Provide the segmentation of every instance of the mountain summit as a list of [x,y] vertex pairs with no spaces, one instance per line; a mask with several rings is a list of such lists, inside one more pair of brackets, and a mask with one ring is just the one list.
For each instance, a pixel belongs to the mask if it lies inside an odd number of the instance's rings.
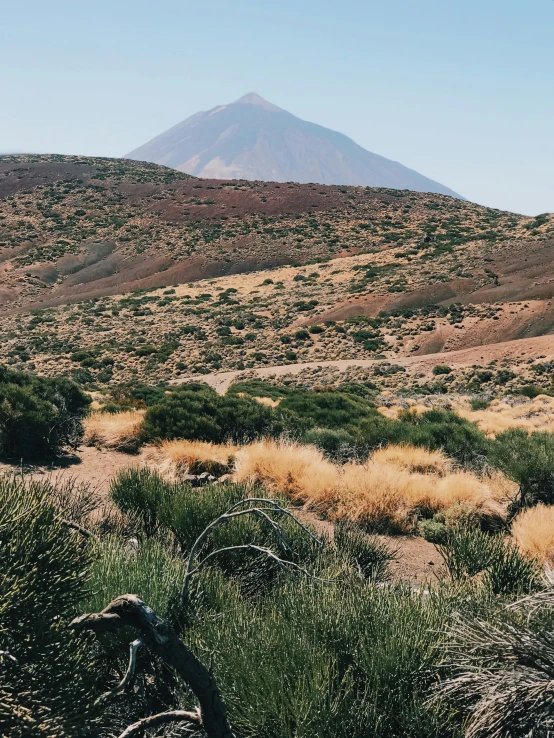
[[126,155],[128,159],[157,163],[204,178],[261,180],[268,181],[373,186],[437,193],[460,197],[450,189],[396,162],[367,151],[345,135],[299,118],[269,102],[253,91],[232,103],[218,106],[206,112],[199,112]]

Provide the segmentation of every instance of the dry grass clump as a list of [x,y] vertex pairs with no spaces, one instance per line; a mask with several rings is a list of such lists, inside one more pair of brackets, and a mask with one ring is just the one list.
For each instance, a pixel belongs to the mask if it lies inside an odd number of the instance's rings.
[[258,481],[264,484],[275,493],[284,494],[294,499],[310,504],[329,504],[333,499],[339,483],[340,473],[338,468],[324,457],[321,451],[313,446],[300,445],[284,441],[263,440],[244,447],[236,454],[234,479],[238,482]]
[[452,467],[452,460],[440,451],[430,451],[424,448],[405,445],[390,445],[382,449],[375,451],[372,455],[372,461],[384,464],[388,463],[405,470],[422,474],[438,474],[442,476],[450,471]]
[[133,410],[114,414],[98,412],[93,412],[84,421],[84,445],[132,453],[136,453],[140,447],[142,426],[144,417],[144,411],[138,410]]
[[498,516],[504,512],[499,502],[501,484],[492,490],[487,483],[471,473],[452,469],[452,462],[443,454],[406,446],[398,446],[376,451],[365,464],[350,463],[340,468],[327,460],[317,448],[288,442],[264,440],[244,447],[236,453],[234,479],[239,482],[254,481],[261,482],[275,494],[283,494],[295,500],[324,509],[330,517],[357,522],[377,531],[412,532],[420,512],[430,515],[460,504],[474,508],[479,515]]
[[461,471],[447,472],[442,477],[437,474],[412,472],[390,461],[383,461],[375,456],[365,465],[349,464],[344,467],[337,502],[336,516],[361,523],[375,530],[393,530],[406,533],[413,530],[417,521],[417,514],[421,512],[430,515],[462,503],[476,510],[479,514],[496,515],[501,512],[486,484],[473,474]]
[[554,506],[547,506],[541,503],[533,507],[522,511],[514,520],[512,524],[512,535],[516,543],[522,552],[542,562],[554,562]]
[[173,465],[177,477],[184,474],[198,474],[206,472],[216,475],[223,474],[230,470],[237,447],[230,444],[220,445],[207,442],[192,440],[174,440],[162,442],[159,448],[163,457]]
[[554,398],[546,395],[539,395],[531,400],[519,401],[514,405],[502,399],[493,400],[485,410],[472,411],[465,405],[457,408],[458,415],[476,423],[481,430],[491,438],[502,432],[511,428],[522,428],[529,431],[537,431],[554,432]]

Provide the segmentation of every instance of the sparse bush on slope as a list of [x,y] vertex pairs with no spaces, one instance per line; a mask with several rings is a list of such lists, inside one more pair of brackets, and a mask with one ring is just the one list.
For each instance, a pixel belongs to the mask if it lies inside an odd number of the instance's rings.
[[76,448],[83,436],[82,419],[89,405],[89,398],[72,382],[66,379],[50,379],[12,371],[0,365],[0,454],[7,457],[28,458],[57,455],[67,450]]

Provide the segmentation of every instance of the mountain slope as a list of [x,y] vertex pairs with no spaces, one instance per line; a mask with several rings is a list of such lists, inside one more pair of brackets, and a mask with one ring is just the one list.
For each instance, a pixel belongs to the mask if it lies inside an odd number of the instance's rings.
[[367,151],[343,134],[300,119],[270,103],[253,92],[230,104],[218,106],[207,112],[199,112],[126,155],[129,159],[158,163],[201,177],[220,179],[240,179],[269,181],[374,186],[444,194],[455,197],[461,197],[448,188],[396,162]]
[[485,238],[489,244],[523,236],[546,237],[550,222],[505,213],[441,195],[369,188],[239,181],[201,180],[165,167],[132,161],[81,157],[28,155],[0,157],[0,311],[21,310],[39,303],[41,307],[144,288],[254,271],[274,266],[330,259],[350,254],[376,253],[397,247],[414,250],[429,259],[454,246]]

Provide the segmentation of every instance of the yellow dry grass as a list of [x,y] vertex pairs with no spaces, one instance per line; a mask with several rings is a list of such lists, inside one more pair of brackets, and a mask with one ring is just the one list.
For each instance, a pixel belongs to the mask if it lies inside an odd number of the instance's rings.
[[424,474],[434,473],[435,474],[443,475],[450,471],[452,467],[452,460],[440,451],[430,451],[423,448],[405,445],[391,445],[373,452],[372,457],[372,462],[388,463],[411,472],[416,472]]
[[137,451],[140,444],[140,437],[145,411],[137,410],[113,414],[95,411],[84,420],[84,441],[85,445],[121,451]]
[[324,458],[323,454],[315,447],[283,441],[262,440],[244,447],[236,454],[234,478],[237,482],[257,481],[262,483],[275,493],[279,493],[307,503],[330,503],[338,486],[339,471],[336,466]]
[[486,434],[491,437],[511,428],[521,428],[531,431],[539,431],[554,432],[554,398],[546,395],[540,395],[535,398],[511,404],[502,399],[493,400],[487,409],[477,411],[473,411],[466,405],[461,405],[457,410],[458,414],[471,421],[477,423],[478,427]]
[[238,448],[230,444],[220,445],[194,440],[174,440],[162,442],[159,448],[162,454],[170,463],[175,465],[177,474],[188,473],[198,473],[202,471],[223,471],[228,467]]
[[241,482],[254,481],[261,482],[275,494],[283,494],[306,505],[324,508],[331,517],[355,521],[376,529],[406,532],[413,530],[418,510],[434,513],[461,503],[470,506],[483,515],[500,515],[502,511],[500,500],[504,495],[505,489],[498,479],[491,488],[487,482],[468,472],[453,470],[450,460],[441,453],[405,446],[395,446],[375,452],[365,464],[350,463],[340,468],[327,460],[316,447],[265,440],[244,447],[237,452],[234,479]]
[[281,400],[279,399],[274,400],[274,399],[267,397],[254,396],[253,399],[259,403],[265,406],[274,408],[278,406]]
[[515,518],[512,524],[512,535],[516,543],[522,552],[542,562],[554,562],[554,506],[538,505],[523,511]]

